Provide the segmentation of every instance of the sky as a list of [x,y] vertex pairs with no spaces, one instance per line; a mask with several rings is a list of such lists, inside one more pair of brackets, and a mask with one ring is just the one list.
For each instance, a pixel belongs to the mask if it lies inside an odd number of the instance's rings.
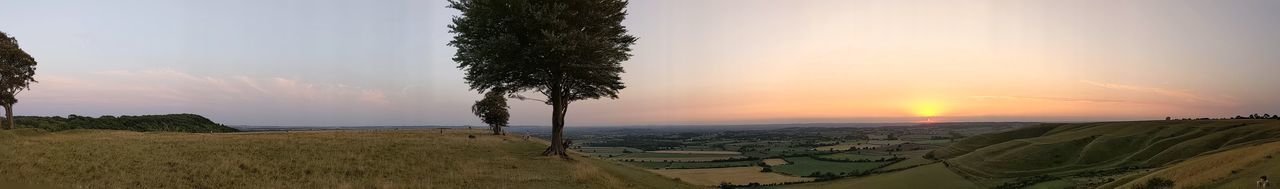
[[[1000,1],[902,0],[885,1],[839,0],[764,1],[760,0],[647,0],[631,2],[624,24],[638,40],[622,76],[626,87],[617,99],[588,100],[571,103],[567,119],[570,126],[848,122],[977,121],[1086,121],[1162,119],[1166,117],[1222,117],[1254,113],[1280,113],[1280,23],[1280,1],[1256,0],[1200,1],[1128,1],[1088,0]],[[122,1],[61,0],[0,0],[0,30],[18,39],[22,48],[39,61],[35,85],[18,95],[15,114],[49,116],[196,113],[228,125],[346,126],[365,125],[483,125],[468,109],[482,95],[469,90],[452,56],[455,49],[446,45],[452,36],[446,27],[457,13],[440,0],[144,0]],[[538,102],[512,100],[512,125],[549,125],[550,107]]]

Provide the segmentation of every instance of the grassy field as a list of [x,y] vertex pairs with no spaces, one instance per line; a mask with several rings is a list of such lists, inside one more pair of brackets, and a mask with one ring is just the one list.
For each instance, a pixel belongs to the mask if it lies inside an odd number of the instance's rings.
[[717,162],[626,162],[641,167],[652,169],[686,169],[709,168],[734,167],[742,167],[756,165],[758,161],[753,160],[739,161]]
[[808,176],[813,173],[825,173],[829,172],[837,175],[843,172],[847,174],[869,170],[889,162],[837,162],[817,160],[809,157],[790,157],[784,159],[792,163],[790,164],[774,166],[773,171],[783,173],[790,175],[797,176]]
[[648,153],[672,154],[701,154],[722,155],[737,155],[741,154],[740,152],[732,151],[698,151],[678,150],[661,150],[657,151],[648,151]]
[[902,157],[906,157],[908,159],[897,162],[887,166],[879,170],[894,170],[917,166],[935,162],[936,161],[922,157],[926,154],[932,150],[920,150],[916,151],[896,152]]
[[625,155],[626,153],[645,152],[642,150],[633,148],[619,147],[580,147],[573,150],[601,158],[607,158]]
[[6,183],[63,188],[695,188],[690,185],[657,175],[629,165],[582,157],[569,160],[539,156],[545,145],[515,137],[484,135],[482,131],[451,131],[441,134],[436,131],[353,131],[277,132],[210,134],[169,133],[145,133],[121,131],[75,130],[52,133],[33,130],[0,131],[0,183]]
[[920,144],[926,144],[941,145],[945,145],[950,143],[953,142],[952,140],[948,139],[941,139],[939,140],[928,140],[912,141],[908,141],[909,143]]
[[840,159],[852,161],[857,160],[872,160],[887,159],[892,158],[895,156],[869,153],[847,152],[843,153],[832,154],[824,155],[819,156],[823,158],[836,159]]
[[763,162],[767,165],[772,166],[783,165],[789,163],[782,159],[775,158],[773,159],[764,159],[760,161]]
[[625,160],[648,162],[699,162],[739,158],[746,158],[746,156],[727,154],[690,154],[668,153],[630,153],[623,155],[614,157],[610,159],[621,161],[627,161]]
[[633,152],[631,153],[638,152],[645,152],[642,150],[633,148],[621,147],[581,147],[573,150],[584,153],[620,153],[618,154],[624,153]]
[[971,182],[947,169],[940,164],[932,164],[902,171],[873,175],[865,177],[849,178],[823,182],[818,182],[784,186],[781,188],[796,189],[815,189],[838,188],[881,189],[907,189],[930,188],[969,189],[983,188]]
[[801,182],[812,181],[812,178],[807,178],[790,176],[774,173],[770,173],[760,172],[762,167],[754,166],[750,167],[717,168],[705,169],[676,169],[652,170],[661,175],[682,180],[694,184],[708,186],[713,186],[718,185],[722,182],[727,182],[738,185],[745,185],[753,182],[763,184],[769,184],[791,182]]
[[827,151],[820,151],[812,150],[812,148],[800,147],[792,147],[775,146],[771,147],[758,148],[757,150],[744,152],[742,154],[746,156],[754,157],[759,158],[778,157],[783,156],[795,156],[811,154],[826,152]]

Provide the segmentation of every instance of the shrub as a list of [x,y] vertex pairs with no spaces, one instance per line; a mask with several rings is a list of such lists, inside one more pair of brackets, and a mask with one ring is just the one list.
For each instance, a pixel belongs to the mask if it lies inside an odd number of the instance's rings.
[[1158,177],[1149,180],[1145,183],[1135,186],[1136,189],[1169,189],[1174,188],[1174,181]]

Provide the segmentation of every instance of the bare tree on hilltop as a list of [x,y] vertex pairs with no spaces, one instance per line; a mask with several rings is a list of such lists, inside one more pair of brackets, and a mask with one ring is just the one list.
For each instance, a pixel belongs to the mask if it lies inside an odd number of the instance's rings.
[[13,105],[18,102],[16,97],[19,92],[29,89],[30,83],[36,82],[34,76],[37,63],[32,57],[20,48],[16,39],[3,32],[0,32],[0,105],[6,110],[5,119],[7,122],[5,129],[11,129],[15,128],[13,117]]
[[551,146],[544,151],[543,155],[557,155],[569,159],[563,146],[564,136],[565,114],[570,103],[579,100],[606,98],[616,99],[619,90],[625,88],[619,75],[623,70],[621,63],[630,58],[631,46],[637,38],[627,34],[627,30],[621,23],[626,15],[626,0],[451,0],[448,7],[461,11],[461,15],[453,18],[450,28],[455,37],[448,45],[458,48],[453,59],[466,74],[465,79],[472,89],[482,92],[496,90],[526,100],[517,94],[528,91],[538,92],[547,97],[542,102],[552,106],[552,133]]

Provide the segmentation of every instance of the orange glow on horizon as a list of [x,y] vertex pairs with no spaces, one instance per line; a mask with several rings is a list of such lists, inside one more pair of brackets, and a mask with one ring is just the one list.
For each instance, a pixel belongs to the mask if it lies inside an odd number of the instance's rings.
[[937,120],[933,118],[927,118],[923,120],[913,121],[915,123],[921,123],[925,124],[938,123],[942,121],[938,120]]
[[935,117],[941,115],[944,111],[944,107],[942,103],[938,101],[934,100],[923,100],[914,102],[910,105],[911,110],[914,115],[921,117]]

